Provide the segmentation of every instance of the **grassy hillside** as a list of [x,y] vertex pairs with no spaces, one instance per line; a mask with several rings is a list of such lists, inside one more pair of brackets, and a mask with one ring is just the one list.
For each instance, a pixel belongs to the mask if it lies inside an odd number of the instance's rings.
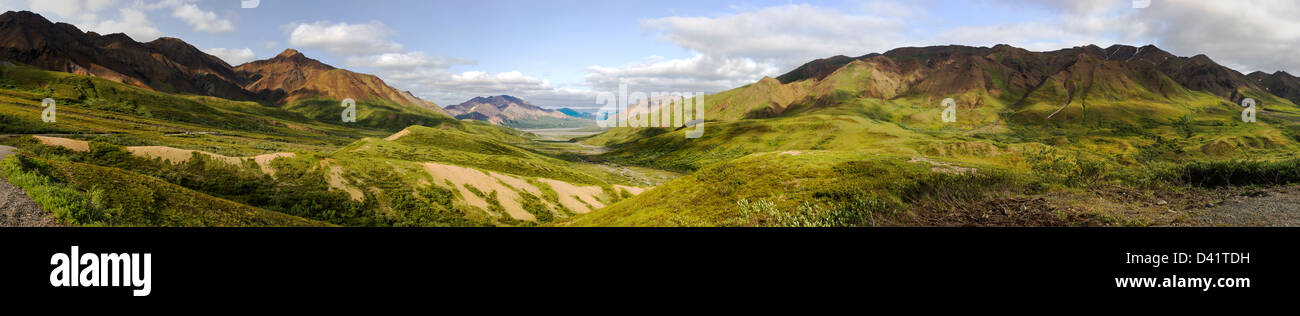
[[[805,115],[770,119],[746,120],[707,123],[704,138],[690,139],[684,136],[685,131],[616,129],[583,141],[608,146],[613,149],[602,156],[623,163],[648,166],[678,171],[694,171],[706,165],[741,157],[755,153],[797,150],[844,150],[861,149],[879,152],[914,153],[908,144],[921,139],[929,139],[929,135],[905,129],[897,125],[882,123],[867,117],[844,115]],[[609,136],[627,133],[623,138],[608,140]]]
[[[371,100],[358,102],[358,123],[340,122],[341,105],[336,100],[310,99],[279,107],[207,97],[165,94],[90,77],[42,71],[24,67],[2,67],[4,85],[0,95],[4,133],[51,133],[74,140],[44,141],[29,137],[0,137],[0,142],[22,148],[28,160],[61,167],[61,173],[42,173],[52,189],[29,191],[39,200],[61,200],[60,193],[84,200],[105,200],[116,206],[75,207],[64,216],[81,225],[162,225],[216,226],[275,225],[437,226],[533,225],[584,213],[638,193],[651,181],[661,181],[669,174],[643,168],[627,168],[585,162],[579,145],[538,141],[536,135],[482,122],[460,121],[432,111]],[[58,100],[58,122],[42,123],[40,100],[48,96]],[[171,214],[185,208],[218,212],[192,218]],[[274,221],[275,216],[298,219],[301,223]],[[103,189],[109,184],[126,186],[125,191]],[[248,213],[251,219],[223,214],[232,212]],[[106,175],[101,180],[88,177],[95,172]],[[51,211],[65,209],[50,204]]]
[[[164,94],[93,77],[42,71],[26,67],[0,67],[0,82],[4,82],[0,95],[0,119],[11,124],[0,125],[0,133],[53,133],[94,134],[91,139],[121,145],[165,145],[232,155],[245,155],[269,151],[320,150],[345,145],[358,137],[387,135],[388,132],[337,126],[314,121],[299,114],[250,102],[232,101],[209,97]],[[57,106],[57,122],[45,123],[41,121],[41,99],[55,98]]]
[[845,151],[809,151],[805,152],[773,152],[753,154],[712,165],[643,194],[594,213],[578,217],[564,224],[583,226],[850,226],[875,225],[896,222],[900,216],[898,209],[904,205],[926,201],[956,203],[988,196],[1004,195],[1025,188],[1016,176],[1005,171],[991,170],[977,174],[962,174],[956,168],[932,170],[933,166],[926,162],[909,162],[907,158],[877,153]]
[[556,128],[580,128],[595,127],[596,123],[592,120],[574,117],[568,117],[560,118],[544,116],[540,116],[528,119],[514,120],[504,122],[505,126],[520,129],[533,129]]
[[[164,150],[168,147],[125,147],[91,141],[87,150],[76,150],[26,137],[7,141],[42,160],[97,164],[106,170],[162,181],[258,208],[341,225],[370,226],[450,226],[533,225],[588,212],[639,193],[638,178],[627,176],[615,169],[554,158],[492,137],[524,142],[530,141],[517,135],[501,134],[486,136],[463,131],[414,126],[384,139],[367,138],[331,153],[268,154],[267,159],[233,157],[187,151],[174,158],[150,158],[139,153]],[[505,130],[482,123],[472,123],[472,127],[500,131]],[[117,196],[118,191],[108,191],[106,196]]]
[[13,156],[0,162],[6,178],[13,184],[26,190],[40,206],[67,224],[86,226],[177,226],[188,227],[211,226],[328,226],[329,224],[253,207],[214,197],[153,178],[116,169],[72,162],[55,161],[23,156]]
[[[1114,68],[1114,64],[1084,61],[1034,87],[1021,82],[1011,86],[998,67],[979,68],[983,83],[945,94],[928,93],[926,89],[949,91],[956,86],[928,87],[933,78],[914,83],[910,91],[898,85],[909,80],[880,72],[880,65],[855,60],[821,80],[814,78],[783,84],[771,79],[707,97],[709,121],[702,138],[688,139],[683,130],[617,128],[577,140],[585,144],[611,148],[601,157],[622,163],[693,173],[602,210],[559,223],[565,225],[672,226],[752,226],[958,225],[1004,219],[1003,225],[1164,225],[1190,216],[1152,204],[1162,196],[1209,196],[1206,187],[1294,183],[1294,153],[1300,150],[1300,108],[1289,101],[1249,88],[1238,92],[1261,103],[1258,123],[1240,122],[1241,107],[1211,93],[1185,89],[1167,77]],[[941,122],[941,98],[956,99],[957,123]],[[992,216],[977,213],[1019,203],[1016,207],[1040,213]],[[1150,201],[1134,200],[1133,196],[1146,196]]]
[[[299,100],[279,107],[200,96],[165,94],[96,78],[17,67],[0,67],[0,134],[53,134],[68,139],[2,135],[0,143],[22,148],[21,157],[3,161],[5,175],[61,220],[76,225],[139,226],[537,226],[863,226],[886,225],[1164,225],[1186,219],[1193,204],[1226,188],[1300,183],[1295,153],[1300,151],[1300,106],[1257,89],[1239,89],[1235,95],[1259,100],[1258,123],[1240,122],[1241,107],[1219,95],[1186,89],[1167,77],[1096,60],[1059,64],[1066,69],[1037,83],[1011,75],[1013,66],[1040,63],[1008,51],[952,64],[952,73],[910,69],[927,59],[891,61],[878,58],[850,61],[821,79],[812,77],[786,84],[772,78],[704,98],[704,136],[687,139],[685,128],[614,128],[567,143],[484,122],[457,120],[439,112],[377,100],[358,100],[358,122],[342,123],[340,101],[321,98]],[[53,97],[58,103],[58,122],[42,123],[40,99]],[[943,98],[956,99],[957,122],[942,122]]]
[[405,106],[380,99],[356,100],[357,114],[355,123],[346,123],[342,121],[342,101],[338,100],[322,98],[314,98],[291,102],[282,108],[287,111],[300,114],[315,121],[338,125],[342,125],[395,132],[412,125],[435,126],[457,120],[437,111],[411,106]]

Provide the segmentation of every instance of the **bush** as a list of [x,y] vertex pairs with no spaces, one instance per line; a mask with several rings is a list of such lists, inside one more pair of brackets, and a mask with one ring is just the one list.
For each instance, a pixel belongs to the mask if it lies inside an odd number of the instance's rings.
[[1092,185],[1105,180],[1109,174],[1108,163],[1101,160],[1091,159],[1078,152],[1073,152],[1069,154],[1060,154],[1055,149],[1044,148],[1037,151],[1027,153],[1025,158],[1038,177],[1045,181],[1062,184],[1071,187],[1078,187]]
[[8,115],[10,114],[0,113],[0,133],[13,134],[28,134],[51,133],[71,133],[72,131],[68,129],[55,126],[55,124],[47,124],[37,120],[30,120]]
[[1010,173],[994,169],[988,169],[979,173],[967,174],[932,173],[917,178],[911,182],[905,184],[900,196],[907,202],[915,204],[924,203],[934,203],[947,208],[952,208],[958,206],[981,201],[991,196],[1012,192],[1019,188],[1026,187],[1017,184],[1017,179]]
[[77,190],[67,184],[61,183],[42,173],[38,170],[49,170],[50,166],[40,161],[16,155],[0,162],[4,174],[12,184],[25,190],[28,196],[46,211],[52,213],[58,218],[70,224],[77,225],[84,225],[95,224],[103,220],[105,216],[102,211],[104,196],[103,190],[97,189],[88,194]]
[[1300,159],[1273,162],[1254,160],[1241,160],[1198,162],[1190,163],[1182,167],[1179,173],[1182,183],[1204,187],[1238,186],[1255,185],[1280,185],[1300,183]]
[[1195,126],[1193,125],[1191,120],[1192,116],[1191,115],[1187,115],[1176,119],[1170,119],[1170,126],[1176,130],[1180,132],[1180,134],[1184,136],[1184,138],[1191,138],[1195,133]]
[[1151,144],[1147,145],[1138,146],[1138,152],[1134,160],[1141,162],[1150,162],[1165,159],[1172,159],[1182,155],[1186,152],[1183,149],[1184,145],[1182,141],[1166,139],[1159,136],[1155,136],[1155,142]]
[[793,211],[781,211],[771,202],[764,200],[758,200],[751,203],[747,198],[736,201],[739,213],[738,224],[745,226],[807,227],[839,227],[877,225],[881,219],[896,216],[895,205],[873,198],[856,199],[851,202],[839,204],[831,208],[824,208],[820,205],[807,202],[802,203]]

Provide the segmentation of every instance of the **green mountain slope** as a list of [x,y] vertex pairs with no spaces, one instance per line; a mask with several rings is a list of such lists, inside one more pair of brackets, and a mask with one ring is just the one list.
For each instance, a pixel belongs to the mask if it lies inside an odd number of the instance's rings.
[[[534,135],[487,123],[456,120],[437,112],[375,100],[358,101],[358,123],[341,123],[337,100],[309,99],[279,107],[207,97],[166,94],[96,78],[17,66],[0,68],[0,118],[8,122],[0,133],[55,133],[77,139],[16,137],[0,137],[0,141],[23,149],[25,159],[63,167],[73,173],[40,173],[64,185],[63,190],[31,192],[60,192],[107,201],[107,206],[90,208],[78,225],[244,226],[267,225],[440,226],[532,225],[588,212],[641,192],[650,178],[637,176],[653,171],[587,163],[571,153],[583,149],[573,144],[537,142]],[[58,100],[57,122],[42,123],[40,101],[47,96]],[[216,213],[188,214],[187,210],[208,210]],[[111,184],[131,190],[106,190]],[[153,197],[152,203],[136,196]]]
[[[948,47],[905,48],[856,58],[836,57],[815,61],[782,76],[706,97],[706,126],[703,138],[686,139],[681,129],[613,129],[578,141],[612,149],[601,157],[623,163],[694,173],[598,212],[563,223],[574,225],[931,225],[945,212],[1002,199],[1059,198],[1052,206],[1069,221],[1046,218],[1025,225],[1087,225],[1168,224],[1179,216],[1122,213],[1122,209],[1146,209],[1106,195],[1106,188],[1121,187],[1147,195],[1194,190],[1201,180],[1177,176],[1192,161],[1255,160],[1263,164],[1289,159],[1300,149],[1300,106],[1271,94],[1202,56],[1180,59],[1152,47],[1115,46],[1107,49],[1092,46],[1038,53],[1003,45],[994,48]],[[1240,101],[1249,96],[1260,103],[1257,123],[1242,123]],[[834,166],[848,162],[877,166],[869,173],[846,173]],[[943,98],[955,99],[956,122],[942,122]],[[822,192],[826,187],[858,187],[865,191],[845,201],[843,194]],[[952,174],[949,187],[913,183]],[[847,215],[877,219],[847,223],[831,219]],[[1201,70],[1196,76],[1181,70],[1180,65]],[[892,213],[887,220],[862,214]],[[1221,164],[1227,173],[1240,165]],[[1206,74],[1223,76],[1224,80],[1205,79]],[[965,203],[950,203],[957,196]]]
[[235,227],[266,226],[330,226],[330,224],[257,208],[214,197],[153,178],[117,169],[73,162],[56,161],[20,156],[16,156],[0,161],[6,179],[30,193],[40,206],[68,224],[99,226],[202,227],[220,226]]

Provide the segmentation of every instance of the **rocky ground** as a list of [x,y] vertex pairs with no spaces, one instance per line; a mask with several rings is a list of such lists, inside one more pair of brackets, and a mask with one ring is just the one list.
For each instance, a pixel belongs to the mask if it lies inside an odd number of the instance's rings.
[[[14,186],[0,174],[0,227],[55,227],[61,225],[44,211],[20,188]],[[17,148],[6,146],[0,146],[0,160],[14,153]]]
[[1050,227],[1071,226],[1139,226],[1248,227],[1300,227],[1300,185],[1269,188],[1229,188],[1179,191],[1142,191],[1117,188],[1105,188],[1068,193],[1061,192],[1038,195],[996,199],[970,205],[950,206],[922,206],[908,212],[911,216],[903,216],[898,224],[904,226]]
[[1245,226],[1254,227],[1258,226],[1275,227],[1300,227],[1300,186],[1290,186],[1249,192],[1238,196],[1232,197],[1222,202],[1197,211],[1195,216],[1190,219],[1179,226]]

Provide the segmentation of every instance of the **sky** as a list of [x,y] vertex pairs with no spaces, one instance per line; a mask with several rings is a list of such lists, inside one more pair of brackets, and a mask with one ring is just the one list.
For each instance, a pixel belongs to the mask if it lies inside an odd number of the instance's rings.
[[474,1],[398,0],[261,0],[252,8],[242,8],[242,0],[0,0],[0,10],[31,10],[55,22],[68,22],[87,32],[124,33],[143,43],[163,36],[179,38],[234,65],[272,57],[289,47],[333,66],[378,75],[389,84],[444,106],[460,103],[476,96],[510,94],[546,107],[597,108],[596,94],[615,91],[624,83],[630,91],[716,93],[785,73],[811,60],[838,55],[857,56],[910,46],[949,45],[991,46],[1003,43],[1039,52],[1092,44],[1154,45],[1180,56],[1206,55],[1245,74],[1254,71],[1300,73],[1300,18],[1300,0],[1149,0],[1082,0],[983,0],[961,1],[915,0],[820,1],[598,0],[478,0]]

